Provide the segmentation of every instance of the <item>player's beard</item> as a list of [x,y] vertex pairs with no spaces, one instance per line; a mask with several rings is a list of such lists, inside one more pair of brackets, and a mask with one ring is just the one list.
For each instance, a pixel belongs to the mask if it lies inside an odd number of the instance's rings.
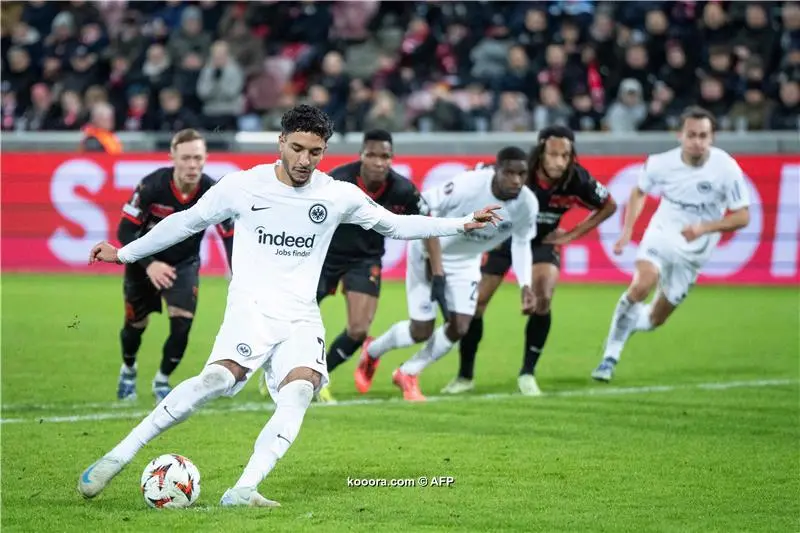
[[302,187],[308,183],[313,173],[313,168],[309,168],[308,174],[299,174],[293,171],[294,170],[290,165],[290,164],[285,158],[281,158],[281,162],[284,170],[293,186],[298,187]]

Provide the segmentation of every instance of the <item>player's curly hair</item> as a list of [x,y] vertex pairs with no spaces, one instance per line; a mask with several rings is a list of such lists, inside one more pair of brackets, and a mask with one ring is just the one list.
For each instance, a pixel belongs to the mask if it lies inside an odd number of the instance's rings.
[[564,183],[568,182],[576,174],[577,158],[577,153],[575,147],[575,136],[573,131],[567,127],[558,125],[546,127],[539,132],[537,144],[531,150],[528,161],[528,184],[532,185],[536,178],[536,174],[540,169],[543,162],[546,141],[551,138],[564,138],[570,141],[572,150],[569,165],[562,178]]
[[327,142],[333,134],[333,125],[331,120],[326,113],[318,108],[304,104],[293,107],[282,115],[281,122],[281,130],[283,135],[299,132],[315,134]]

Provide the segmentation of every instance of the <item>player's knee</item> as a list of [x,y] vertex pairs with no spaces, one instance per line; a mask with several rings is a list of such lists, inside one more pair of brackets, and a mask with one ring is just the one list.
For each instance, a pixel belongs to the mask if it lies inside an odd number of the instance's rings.
[[434,322],[419,322],[411,321],[410,334],[412,339],[415,343],[419,343],[427,341],[432,336],[434,328]]
[[201,389],[200,396],[204,401],[224,395],[229,393],[236,383],[237,379],[233,372],[225,366],[217,364],[212,364],[205,367],[198,376],[200,379],[198,387]]
[[286,386],[295,381],[308,381],[313,385],[313,389],[316,390],[320,387],[321,381],[321,374],[317,371],[308,367],[296,367],[289,372],[278,387],[279,394]]
[[652,286],[650,283],[644,280],[638,280],[629,287],[627,292],[629,300],[633,302],[641,302],[645,300],[648,296],[651,290]]
[[193,319],[194,315],[192,311],[178,307],[174,306],[168,306],[168,313],[170,318],[179,317]]
[[[306,409],[310,404],[312,400],[314,391],[317,387],[318,383],[316,385],[311,381],[304,379],[296,379],[285,384],[280,390],[276,399],[276,405],[282,407]],[[312,369],[307,369],[313,371]]]
[[149,324],[149,317],[145,317],[139,321],[126,320],[125,324],[130,327],[135,329],[144,330]]
[[369,322],[356,322],[347,326],[347,335],[352,339],[357,341],[361,341],[365,340],[368,334],[369,330]]
[[462,315],[459,315],[448,321],[445,331],[445,334],[450,341],[456,342],[465,336],[469,329],[473,317],[466,317]]
[[535,304],[534,313],[540,315],[545,315],[550,312],[552,299],[552,291],[540,291],[535,294]]

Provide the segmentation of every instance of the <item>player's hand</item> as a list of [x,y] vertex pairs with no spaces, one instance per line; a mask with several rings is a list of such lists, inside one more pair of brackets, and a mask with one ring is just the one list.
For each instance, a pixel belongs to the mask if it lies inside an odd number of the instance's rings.
[[159,290],[169,289],[173,284],[177,276],[174,267],[166,263],[159,261],[152,261],[145,270],[152,284]]
[[568,237],[568,233],[565,229],[557,228],[546,236],[543,240],[543,244],[560,245],[565,245],[569,243],[572,239]]
[[441,310],[444,320],[447,321],[449,317],[447,306],[445,293],[446,281],[444,275],[433,275],[431,279],[431,300],[437,303]]
[[613,249],[613,253],[616,255],[621,255],[626,247],[629,243],[631,239],[630,235],[624,234],[614,243]]
[[686,239],[687,242],[691,242],[705,234],[705,230],[701,224],[694,224],[685,227],[681,232],[682,236]]
[[532,314],[535,307],[535,296],[533,290],[528,286],[523,286],[521,295],[522,303],[522,314],[527,315]]
[[501,209],[501,205],[494,204],[474,212],[473,215],[473,221],[464,225],[465,232],[485,227],[488,222],[496,226],[497,222],[503,219],[494,211]]
[[91,250],[88,264],[91,265],[97,262],[113,263],[122,264],[118,257],[117,248],[105,241],[103,241],[95,245]]

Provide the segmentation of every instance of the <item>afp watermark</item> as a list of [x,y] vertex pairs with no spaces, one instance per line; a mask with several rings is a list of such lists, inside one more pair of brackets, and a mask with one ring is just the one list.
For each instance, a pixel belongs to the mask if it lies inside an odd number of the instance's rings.
[[387,487],[394,488],[417,487],[421,488],[430,487],[449,487],[454,485],[456,479],[452,476],[420,476],[417,478],[355,478],[347,476],[347,487]]

